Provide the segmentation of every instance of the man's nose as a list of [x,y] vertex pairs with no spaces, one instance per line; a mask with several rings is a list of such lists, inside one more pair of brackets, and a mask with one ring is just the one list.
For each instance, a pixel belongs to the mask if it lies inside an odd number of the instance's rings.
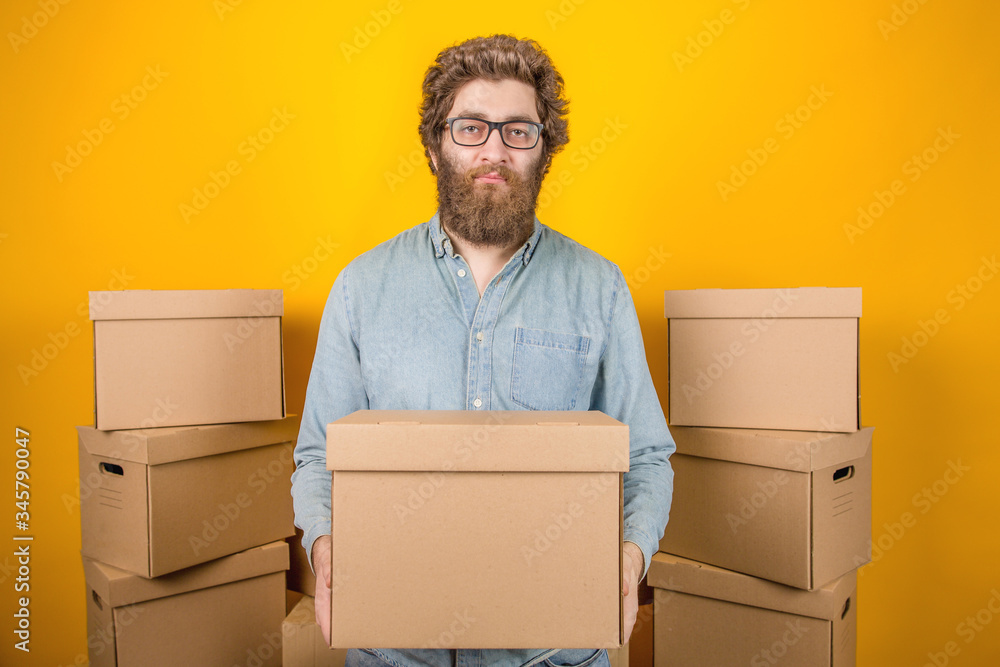
[[480,158],[484,161],[488,161],[494,163],[507,162],[509,157],[508,148],[503,142],[500,128],[493,128],[490,132],[485,143],[480,148]]

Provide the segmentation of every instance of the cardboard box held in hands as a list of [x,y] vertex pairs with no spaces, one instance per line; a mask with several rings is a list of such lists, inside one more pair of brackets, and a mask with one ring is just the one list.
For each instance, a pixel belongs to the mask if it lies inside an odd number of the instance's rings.
[[622,476],[630,464],[628,427],[599,412],[473,411],[359,411],[327,426],[327,467],[332,470],[332,643],[333,647],[408,648],[613,648],[622,646]]

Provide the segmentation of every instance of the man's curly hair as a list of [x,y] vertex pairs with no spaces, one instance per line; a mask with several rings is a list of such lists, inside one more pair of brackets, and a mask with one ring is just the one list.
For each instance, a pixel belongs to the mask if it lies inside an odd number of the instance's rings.
[[568,102],[564,94],[564,82],[546,52],[533,40],[520,40],[510,35],[494,35],[474,38],[442,50],[427,71],[423,83],[419,130],[429,163],[432,150],[439,157],[447,113],[453,105],[459,89],[465,84],[478,78],[496,82],[506,79],[512,79],[532,86],[536,93],[536,108],[540,121],[544,126],[542,133],[542,147],[545,166],[543,173],[547,172],[553,156],[563,148],[568,140],[567,122]]

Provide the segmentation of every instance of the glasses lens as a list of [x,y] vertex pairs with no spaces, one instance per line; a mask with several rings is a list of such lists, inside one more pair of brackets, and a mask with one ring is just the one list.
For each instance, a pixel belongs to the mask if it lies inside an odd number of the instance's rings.
[[502,128],[504,143],[511,147],[525,149],[533,147],[537,141],[539,132],[537,126],[523,122],[507,122]]
[[[479,146],[486,142],[491,128],[487,122],[470,118],[459,118],[451,121],[451,132],[454,143],[465,146]],[[531,123],[518,121],[511,121],[503,124],[500,130],[503,142],[509,147],[520,149],[529,149],[535,146],[539,138],[539,128]]]
[[452,133],[453,139],[457,144],[467,146],[475,146],[484,143],[487,137],[488,127],[486,123],[472,119],[463,119],[453,120],[452,127]]

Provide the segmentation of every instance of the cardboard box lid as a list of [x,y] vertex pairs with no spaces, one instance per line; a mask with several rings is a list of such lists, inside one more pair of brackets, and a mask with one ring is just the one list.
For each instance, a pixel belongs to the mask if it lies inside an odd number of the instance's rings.
[[119,569],[84,556],[83,563],[86,583],[103,600],[113,607],[138,603],[286,570],[288,566],[288,545],[284,540],[274,542],[179,571],[149,579]]
[[871,446],[873,427],[866,427],[854,432],[840,433],[701,427],[685,427],[670,425],[669,429],[674,439],[679,454],[800,472],[808,472],[819,470],[863,457]]
[[458,471],[549,472],[588,471],[627,472],[629,464],[629,437],[626,425],[598,411],[397,411],[361,410],[330,424],[327,430],[327,468],[333,471]]
[[856,569],[816,590],[806,591],[716,567],[659,551],[653,557],[647,576],[648,583],[652,587],[761,608],[832,621],[841,617],[847,599],[857,590]]
[[226,290],[145,290],[95,291],[89,292],[90,320],[223,318],[232,317],[270,317],[283,315],[283,290],[230,289]]
[[800,287],[783,289],[715,289],[671,290],[665,291],[665,318],[801,318],[846,317],[859,318],[861,314],[861,288]]
[[195,426],[169,427],[113,431],[102,431],[90,426],[77,426],[80,440],[91,455],[151,465],[155,465],[281,443],[294,441],[297,435],[299,416],[290,416],[279,420]]

